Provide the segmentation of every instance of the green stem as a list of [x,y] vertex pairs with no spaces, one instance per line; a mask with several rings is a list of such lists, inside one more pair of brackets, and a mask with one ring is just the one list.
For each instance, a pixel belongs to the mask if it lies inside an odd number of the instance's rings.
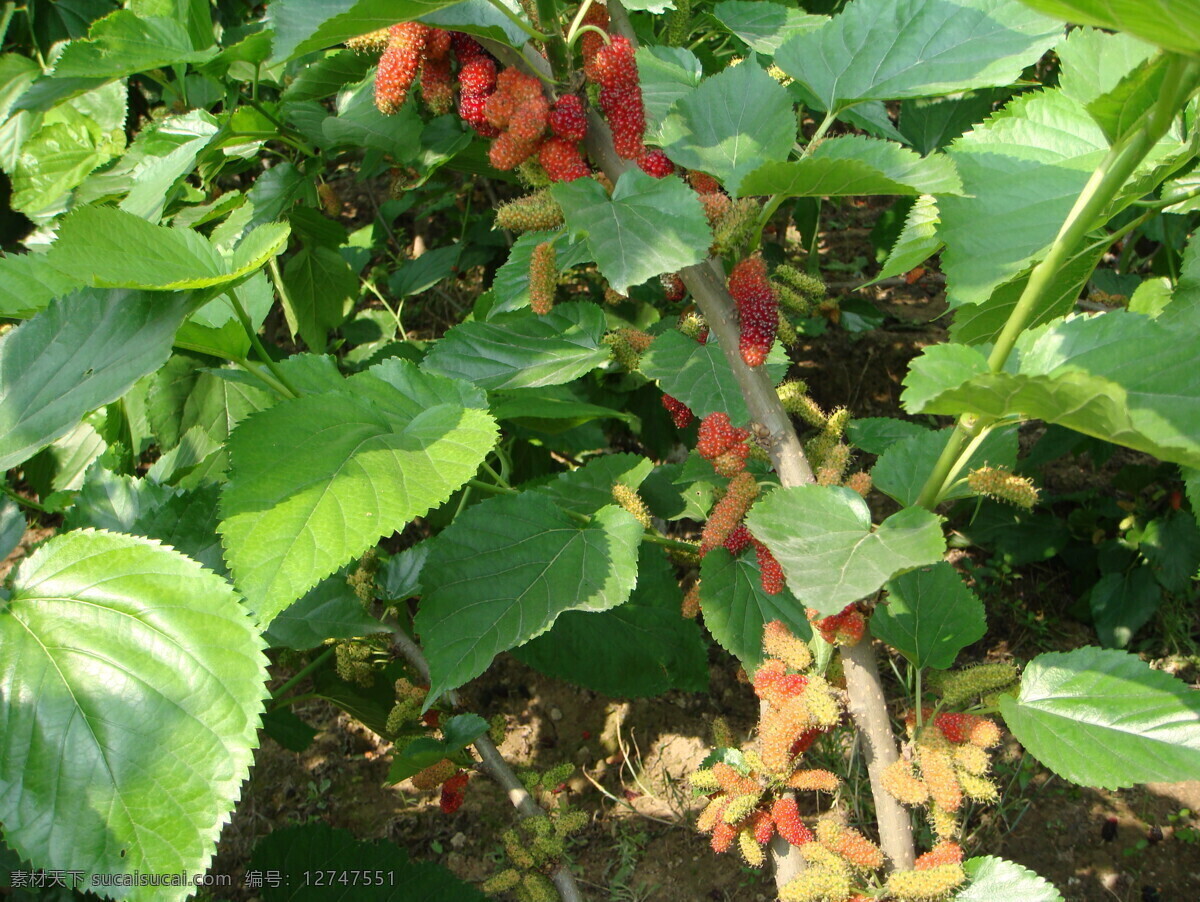
[[[759,215],[755,230],[755,234],[750,245],[751,251],[761,246],[761,236],[766,225],[782,204],[791,195],[783,194],[775,194],[768,199]],[[828,111],[813,136],[800,153],[798,158],[803,159],[808,156],[836,119],[836,114]]]
[[[583,0],[566,33],[566,43],[569,51],[573,46],[579,32],[583,26],[583,20],[592,5],[593,0]],[[594,29],[595,26],[588,26]],[[599,29],[595,29],[599,31],[603,32]],[[608,37],[605,32],[605,37]]]
[[643,534],[642,540],[646,542],[664,547],[692,553],[698,553],[699,549],[697,545],[683,541],[677,540],[647,532]]
[[[290,383],[278,364],[268,353],[260,340],[249,316],[237,297],[235,292],[231,290],[225,293],[231,303],[237,316],[248,336],[252,346],[275,378],[285,390],[284,397],[298,398],[301,394]],[[268,261],[272,276],[282,297],[286,298],[275,257]]]
[[560,20],[560,12],[558,0],[536,0],[536,4],[540,27],[549,31],[543,39],[547,57],[556,81],[564,83],[569,79],[570,69],[568,48],[561,29]]
[[317,698],[324,697],[314,691],[274,701],[270,704],[267,710],[270,712],[290,707],[302,702]]
[[3,489],[3,493],[20,505],[44,514],[49,514],[50,512],[47,508],[37,502],[20,495],[6,483],[0,483]]
[[916,725],[918,734],[922,728],[923,722],[923,695],[922,678],[923,668],[917,666],[915,674],[915,709]]
[[279,699],[288,691],[326,663],[335,653],[335,646],[330,646],[317,657],[278,688],[271,693],[272,699]]
[[[592,32],[601,36],[606,45],[611,44],[611,36],[607,32],[595,25],[587,24],[579,27],[577,31],[573,36],[573,40],[578,38],[583,32]],[[568,44],[573,48],[573,42]]]
[[1024,330],[1059,271],[1139,165],[1170,126],[1182,104],[1193,91],[1200,64],[1177,56],[1172,60],[1163,83],[1165,89],[1155,106],[1137,128],[1114,145],[1082,191],[1045,257],[1033,270],[1024,290],[998,338],[988,361],[991,372],[1001,372],[1020,334]]
[[[1200,63],[1174,55],[1164,82],[1165,89],[1154,106],[1135,128],[1115,143],[1081,192],[1044,258],[1032,271],[1024,290],[1010,314],[988,358],[991,373],[1001,373],[1018,338],[1036,312],[1041,309],[1057,275],[1089,233],[1129,178],[1169,127],[1182,105],[1193,92],[1200,72]],[[948,477],[964,464],[958,460],[966,452],[967,441],[991,424],[978,421],[970,414],[959,417],[953,432],[920,492],[916,504],[932,510],[939,501]]]
[[488,0],[489,3],[532,39],[546,41],[550,36],[542,33],[533,28],[532,26],[506,6],[501,0]]

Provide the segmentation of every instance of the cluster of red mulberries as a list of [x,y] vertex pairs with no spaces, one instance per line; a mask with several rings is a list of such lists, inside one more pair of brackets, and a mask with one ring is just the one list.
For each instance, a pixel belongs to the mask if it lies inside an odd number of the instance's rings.
[[514,68],[508,68],[498,74],[495,90],[484,103],[483,113],[489,124],[499,132],[489,149],[489,159],[493,166],[501,171],[513,169],[536,152],[548,125],[549,104],[537,79]]
[[451,36],[452,47],[460,65],[458,80],[460,89],[459,104],[459,116],[478,133],[486,137],[495,137],[499,131],[489,123],[483,110],[490,95],[495,91],[497,83],[497,70],[495,61],[472,37],[459,32],[453,32]]
[[420,68],[427,40],[432,29],[428,26],[417,22],[404,22],[391,26],[388,32],[388,41],[378,64],[375,85],[375,105],[386,116],[396,112],[403,104]]
[[585,75],[600,87],[599,103],[611,128],[615,152],[624,159],[637,160],[645,150],[643,140],[646,124],[645,112],[633,46],[626,37],[618,35],[613,37],[610,43],[597,49],[589,59],[585,47]]
[[777,302],[767,274],[766,264],[761,257],[753,256],[740,261],[733,267],[728,280],[728,288],[737,305],[741,327],[739,346],[743,359],[748,366],[754,367],[763,364],[773,345],[778,325]]
[[815,609],[808,609],[809,619],[825,641],[833,645],[856,645],[864,635],[866,622],[865,616],[855,603],[851,603],[839,613],[821,618]]

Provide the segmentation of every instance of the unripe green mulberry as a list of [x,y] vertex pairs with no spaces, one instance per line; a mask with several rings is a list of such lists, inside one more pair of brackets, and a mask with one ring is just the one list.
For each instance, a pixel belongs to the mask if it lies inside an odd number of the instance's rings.
[[960,670],[943,673],[936,676],[933,688],[940,692],[947,707],[957,707],[984,694],[1010,686],[1018,679],[1019,674],[1016,665],[1009,663],[986,663]]
[[649,509],[636,490],[622,483],[616,483],[612,488],[613,497],[621,507],[629,513],[646,529],[650,529],[652,525]]
[[720,784],[715,774],[711,768],[705,768],[696,771],[689,776],[688,781],[693,790],[698,793],[706,795],[711,793],[716,792],[720,789]]
[[564,837],[583,829],[588,823],[590,819],[587,812],[579,809],[570,809],[572,810],[560,811],[555,820],[555,829],[557,834]]
[[[782,284],[787,286],[806,302],[806,310],[808,304],[824,299],[826,292],[826,286],[820,279],[802,272],[791,266],[784,264],[775,268],[772,274],[773,278]],[[797,309],[797,313],[805,313],[804,309]]]
[[1017,476],[1007,469],[995,467],[983,467],[969,472],[967,479],[968,486],[976,493],[1009,503],[1027,510],[1031,510],[1038,500],[1038,491],[1029,478]]
[[781,902],[826,902],[830,900],[846,900],[851,894],[850,874],[820,866],[810,866],[799,876],[780,889],[779,896]]
[[503,714],[496,714],[491,719],[489,723],[489,737],[494,744],[498,746],[502,744],[507,734],[507,720]]
[[739,796],[731,800],[725,809],[722,818],[725,823],[735,825],[746,819],[754,812],[761,797],[761,792]]
[[996,785],[986,777],[959,770],[956,776],[963,793],[968,798],[979,803],[989,803],[997,801],[999,797]]
[[531,254],[529,276],[529,287],[530,305],[533,311],[539,315],[547,315],[553,307],[555,291],[557,284],[556,251],[553,242],[547,241],[537,245]]
[[496,227],[518,232],[555,230],[564,224],[562,209],[546,188],[501,205],[496,212]]
[[798,380],[783,383],[775,390],[786,412],[797,417],[811,427],[823,429],[827,420],[826,415],[814,401],[807,395],[808,389],[806,384]]
[[481,889],[487,894],[497,894],[511,890],[521,882],[521,875],[519,871],[513,868],[509,868],[492,876],[481,885]]
[[712,252],[719,255],[729,254],[735,251],[748,240],[757,224],[760,211],[759,202],[753,198],[741,198],[734,201],[715,224]]
[[501,839],[504,845],[506,853],[513,864],[522,869],[530,869],[536,866],[534,858],[528,851],[524,842],[514,829],[508,829],[501,834]]
[[762,867],[765,861],[765,855],[763,849],[756,840],[750,829],[743,829],[738,835],[739,850],[747,864],[755,868]]
[[529,902],[558,902],[559,896],[553,884],[548,878],[539,873],[528,873],[523,876],[520,889],[525,899]]
[[675,8],[669,12],[667,21],[666,42],[669,46],[682,46],[689,33],[688,27],[691,20],[691,0],[675,0]]
[[525,818],[521,821],[519,825],[523,830],[536,836],[544,836],[549,835],[553,828],[550,819],[548,815],[543,814]]

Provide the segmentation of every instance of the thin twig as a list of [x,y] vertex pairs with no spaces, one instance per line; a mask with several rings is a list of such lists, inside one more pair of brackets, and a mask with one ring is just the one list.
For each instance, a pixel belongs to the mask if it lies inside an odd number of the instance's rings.
[[[511,803],[524,818],[546,815],[546,811],[536,802],[517,777],[486,733],[475,740],[473,745],[481,760],[477,768],[490,777],[504,789]],[[393,646],[409,663],[424,681],[430,682],[430,672],[427,660],[418,644],[397,625],[388,623],[391,630]],[[563,902],[585,902],[574,875],[565,864],[560,866],[552,873],[551,878]],[[448,703],[456,707],[461,704],[458,691],[450,690],[444,696]]]

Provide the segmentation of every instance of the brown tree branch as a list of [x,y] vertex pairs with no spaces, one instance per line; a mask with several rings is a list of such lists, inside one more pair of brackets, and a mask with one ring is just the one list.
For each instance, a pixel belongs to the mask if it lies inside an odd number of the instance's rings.
[[[504,789],[511,803],[523,818],[545,815],[546,811],[536,802],[511,769],[488,735],[484,734],[475,740],[473,745],[481,760],[477,768],[489,776]],[[397,625],[390,624],[393,646],[400,655],[404,657],[424,681],[430,682],[430,673],[427,660],[418,644]],[[563,902],[586,902],[570,869],[564,864],[556,868],[550,876]],[[460,706],[460,696],[456,690],[449,690],[442,696],[454,707]]]

